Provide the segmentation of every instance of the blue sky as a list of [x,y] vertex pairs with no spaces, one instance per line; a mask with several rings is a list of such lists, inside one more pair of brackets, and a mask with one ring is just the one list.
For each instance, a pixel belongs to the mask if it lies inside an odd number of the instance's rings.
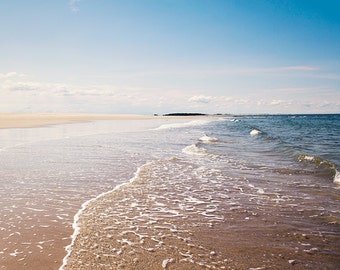
[[293,0],[289,1],[251,0],[62,0],[55,1],[37,0],[0,0],[0,112],[65,112],[88,113],[138,113],[145,114],[175,112],[238,113],[340,113],[340,11],[340,1]]

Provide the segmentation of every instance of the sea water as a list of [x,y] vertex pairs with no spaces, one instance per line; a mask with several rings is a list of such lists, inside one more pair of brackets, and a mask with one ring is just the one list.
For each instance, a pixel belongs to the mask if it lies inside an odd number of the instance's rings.
[[62,258],[66,255],[65,247],[70,243],[73,230],[72,225],[74,217],[84,202],[125,182],[133,175],[137,168],[145,163],[146,159],[152,159],[151,155],[146,155],[141,151],[135,151],[134,147],[141,144],[139,132],[160,126],[159,121],[122,121],[100,121],[75,124],[57,125],[36,128],[0,129],[0,269],[58,269],[62,263]]
[[[37,266],[30,258],[40,256],[43,263],[55,260],[55,269],[163,269],[288,269],[293,266],[298,269],[334,269],[339,267],[340,218],[339,213],[339,143],[340,115],[267,115],[269,116],[207,117],[197,119],[153,120],[129,122],[104,121],[33,129],[2,131],[1,160],[1,218],[0,231],[3,241],[0,250],[4,269],[29,269],[29,264]],[[62,249],[56,257],[56,248]],[[17,266],[11,268],[9,262]]]

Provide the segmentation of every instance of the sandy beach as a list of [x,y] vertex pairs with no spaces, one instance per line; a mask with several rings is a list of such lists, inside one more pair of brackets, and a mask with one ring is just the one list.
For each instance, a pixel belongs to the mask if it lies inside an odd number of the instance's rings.
[[0,128],[23,128],[36,127],[57,124],[63,124],[79,122],[99,120],[124,120],[151,119],[155,116],[140,115],[130,114],[12,114],[0,113]]

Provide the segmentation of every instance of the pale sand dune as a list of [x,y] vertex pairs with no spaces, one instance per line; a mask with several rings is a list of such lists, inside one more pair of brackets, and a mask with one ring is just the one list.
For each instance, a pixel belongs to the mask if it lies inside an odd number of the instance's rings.
[[128,114],[8,114],[0,113],[0,128],[23,128],[43,126],[47,125],[60,124],[89,121],[98,120],[136,120],[151,119],[155,116],[140,115]]

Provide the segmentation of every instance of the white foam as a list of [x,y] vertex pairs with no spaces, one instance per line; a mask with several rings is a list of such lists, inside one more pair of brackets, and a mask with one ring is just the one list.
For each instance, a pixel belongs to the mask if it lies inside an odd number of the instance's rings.
[[41,209],[31,208],[27,207],[26,209],[37,212],[42,212],[47,211],[45,209]]
[[263,132],[259,131],[261,130],[254,129],[252,131],[251,129],[250,135],[255,136]]
[[188,146],[183,149],[182,152],[189,155],[204,156],[208,155],[205,149],[198,147],[194,144],[189,146]]
[[185,198],[185,201],[190,203],[199,204],[206,204],[206,202],[191,196],[187,196],[189,197]]
[[313,161],[315,157],[313,156],[308,156],[306,155],[302,158],[305,160],[309,161]]
[[10,256],[16,257],[17,255],[25,253],[22,251],[18,251],[18,250],[17,248],[14,252],[10,253]]
[[213,120],[195,120],[188,122],[180,123],[164,124],[158,127],[153,130],[162,130],[171,129],[182,128],[195,126],[199,126],[204,125],[212,121]]
[[174,261],[174,259],[172,258],[170,259],[166,259],[162,261],[162,265],[163,269],[166,269],[168,264]]
[[78,235],[80,231],[80,227],[78,226],[78,222],[79,218],[82,213],[90,203],[110,193],[111,193],[120,188],[131,183],[137,179],[140,172],[142,168],[150,164],[152,162],[148,163],[147,163],[142,166],[138,168],[134,175],[135,176],[131,178],[129,182],[121,184],[115,187],[114,189],[107,192],[101,194],[94,198],[87,201],[82,204],[81,208],[76,214],[74,217],[74,221],[72,225],[74,231],[71,237],[71,241],[70,245],[66,246],[65,250],[68,251],[66,255],[63,259],[63,263],[60,267],[59,270],[64,270],[64,268],[67,264],[68,258],[70,257],[72,250],[72,248]]
[[199,139],[201,142],[209,143],[211,142],[215,142],[219,141],[218,138],[212,137],[205,135],[203,136]]
[[258,188],[257,191],[257,193],[262,194],[266,193],[265,192],[264,189],[260,188]]
[[334,177],[333,182],[334,183],[340,185],[340,173],[337,169]]

